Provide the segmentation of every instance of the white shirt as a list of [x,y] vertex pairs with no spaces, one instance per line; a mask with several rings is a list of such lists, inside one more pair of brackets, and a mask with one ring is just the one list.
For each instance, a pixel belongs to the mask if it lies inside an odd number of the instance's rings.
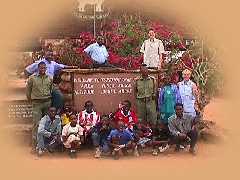
[[155,68],[159,67],[160,63],[160,54],[164,53],[165,52],[163,44],[161,40],[154,38],[154,40],[152,41],[149,39],[145,40],[140,50],[141,53],[144,53],[144,64],[148,65],[146,66],[149,67],[155,67]]

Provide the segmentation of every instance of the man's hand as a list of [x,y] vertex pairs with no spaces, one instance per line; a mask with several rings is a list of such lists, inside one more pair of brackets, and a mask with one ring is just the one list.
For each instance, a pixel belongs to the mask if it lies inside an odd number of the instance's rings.
[[187,138],[187,135],[183,133],[179,133],[178,136],[183,139]]

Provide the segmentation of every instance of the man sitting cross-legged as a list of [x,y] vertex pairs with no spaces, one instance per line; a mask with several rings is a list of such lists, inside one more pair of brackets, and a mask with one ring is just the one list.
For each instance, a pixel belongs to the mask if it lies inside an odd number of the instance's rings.
[[73,115],[70,115],[70,122],[63,127],[62,134],[62,140],[65,147],[65,148],[69,149],[69,154],[71,158],[75,158],[76,156],[76,151],[78,147],[79,147],[81,143],[81,139],[83,139],[83,128],[78,124],[77,123],[77,116],[75,114],[71,114]]
[[61,121],[59,117],[60,116],[56,116],[56,108],[54,107],[50,107],[48,110],[48,114],[46,115],[40,120],[37,133],[37,152],[40,157],[44,152],[47,148],[51,153],[60,143],[61,127]]
[[176,114],[170,117],[168,126],[170,131],[173,136],[173,137],[171,140],[171,144],[176,144],[176,151],[179,151],[181,145],[188,143],[190,143],[190,147],[189,152],[193,154],[195,154],[195,149],[194,149],[197,142],[198,137],[198,133],[195,127],[195,126],[197,122],[197,118],[192,117],[191,115],[183,114],[183,104],[181,104],[177,103],[175,107]]
[[116,129],[112,130],[109,135],[108,138],[109,145],[111,150],[112,150],[112,155],[113,155],[115,159],[119,159],[119,151],[121,150],[124,155],[126,155],[129,153],[127,152],[130,148],[136,156],[139,156],[136,143],[134,143],[134,138],[131,133],[127,130],[126,130],[123,122],[122,121],[118,121],[120,122],[117,122]]

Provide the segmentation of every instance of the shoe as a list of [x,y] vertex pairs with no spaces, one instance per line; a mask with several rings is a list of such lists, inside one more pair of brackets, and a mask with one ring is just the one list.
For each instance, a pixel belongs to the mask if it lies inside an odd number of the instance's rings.
[[171,147],[167,144],[165,147],[161,147],[163,146],[159,147],[159,152],[162,153],[169,149]]
[[76,150],[70,150],[69,154],[70,158],[74,159],[77,158]]
[[36,148],[32,148],[30,152],[32,154],[36,154],[37,152]]
[[135,148],[134,152],[134,156],[139,157],[140,156],[137,148]]
[[101,156],[101,152],[100,148],[96,148],[95,156],[93,157],[98,158],[102,157]]
[[41,157],[43,155],[44,151],[41,149],[40,148],[37,152],[38,157]]
[[112,152],[112,153],[114,160],[118,160],[119,158],[119,153],[115,151]]
[[157,156],[158,154],[158,150],[156,149],[154,149],[152,153],[153,156]]
[[189,153],[195,156],[196,154],[196,153],[195,149],[191,148],[189,149]]
[[185,146],[184,145],[180,145],[179,147],[181,150],[185,149]]

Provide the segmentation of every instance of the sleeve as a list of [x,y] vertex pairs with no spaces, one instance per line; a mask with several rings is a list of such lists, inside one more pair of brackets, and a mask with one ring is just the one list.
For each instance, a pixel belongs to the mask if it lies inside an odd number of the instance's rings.
[[169,119],[168,128],[169,126],[169,131],[170,131],[172,135],[177,136],[181,133],[177,130],[177,129],[174,123],[173,119],[171,119],[170,121]]
[[38,72],[38,63],[40,62],[36,62],[26,67],[25,69],[29,74],[33,74]]
[[109,135],[108,134],[107,141],[109,141],[110,142],[112,138],[113,134],[113,130],[112,129]]
[[31,96],[33,83],[32,77],[30,77],[27,82],[26,89],[26,96],[28,100],[31,100]]
[[63,128],[62,132],[62,136],[68,136],[68,125],[65,125]]
[[57,125],[57,132],[56,130],[57,135],[60,135],[62,131],[61,122],[61,120],[60,117]]
[[174,86],[175,98],[175,103],[182,103],[182,101],[179,90],[177,86]]
[[138,123],[138,119],[136,113],[132,111],[131,113],[132,115],[133,121],[135,124]]
[[106,47],[104,45],[105,49],[104,47],[105,51],[106,58],[107,57],[109,57],[109,54]]
[[161,54],[165,52],[163,43],[160,39],[159,41],[159,54]]
[[144,41],[140,49],[140,52],[143,53],[145,52],[145,41]]
[[163,103],[163,90],[164,92],[163,88],[160,88],[159,93],[158,104],[159,108],[159,112],[161,112],[161,107]]
[[128,130],[126,130],[126,133],[129,141],[135,140],[134,139],[134,138],[130,131]]
[[85,47],[84,51],[85,52],[90,55],[91,55],[92,47],[93,49],[93,44],[89,45],[86,49]]
[[40,120],[39,124],[38,131],[38,133],[44,134],[42,135],[49,137],[51,136],[51,132],[50,132],[45,129],[46,119],[44,117]]
[[57,70],[58,71],[66,67],[66,65],[55,62],[54,65],[54,74]]
[[84,129],[80,126],[79,125],[79,129],[78,132],[79,136],[83,136]]

